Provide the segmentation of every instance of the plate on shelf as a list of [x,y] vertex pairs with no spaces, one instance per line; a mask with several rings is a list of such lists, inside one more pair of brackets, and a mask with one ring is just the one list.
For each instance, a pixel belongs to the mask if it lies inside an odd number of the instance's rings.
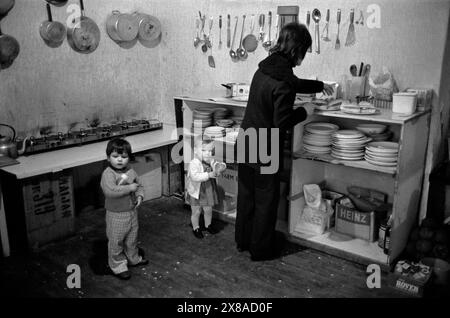
[[336,125],[330,123],[314,122],[305,125],[305,131],[311,133],[311,134],[326,135],[330,135],[340,128]]
[[343,160],[356,161],[360,161],[364,159],[364,155],[358,157],[354,157],[342,156],[331,153],[331,156],[334,158]]
[[384,162],[376,161],[369,159],[366,156],[365,160],[369,163],[375,165],[389,167],[393,167],[397,166],[397,162]]
[[358,115],[377,115],[381,113],[381,111],[380,110],[375,108],[374,110],[370,109],[371,110],[360,110],[346,109],[341,107],[341,111],[344,113]]
[[247,102],[249,97],[247,96],[234,96],[236,97],[231,97],[232,100],[240,102]]
[[367,149],[368,149],[373,152],[378,153],[398,153],[399,149],[399,144],[395,142],[379,141],[381,142],[372,142],[366,145]]

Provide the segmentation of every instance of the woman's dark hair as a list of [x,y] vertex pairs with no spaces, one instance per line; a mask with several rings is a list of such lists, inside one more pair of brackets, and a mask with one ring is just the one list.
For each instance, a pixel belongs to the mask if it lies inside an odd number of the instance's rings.
[[302,24],[296,22],[292,22],[283,26],[280,32],[276,45],[270,50],[270,54],[277,53],[281,53],[289,59],[293,66],[296,65],[299,58],[303,59],[308,49],[312,44],[312,39],[310,34],[306,26]]
[[116,152],[120,154],[126,153],[132,160],[132,151],[130,143],[127,140],[119,138],[114,138],[108,142],[106,149],[106,153],[108,157],[112,154],[110,153]]

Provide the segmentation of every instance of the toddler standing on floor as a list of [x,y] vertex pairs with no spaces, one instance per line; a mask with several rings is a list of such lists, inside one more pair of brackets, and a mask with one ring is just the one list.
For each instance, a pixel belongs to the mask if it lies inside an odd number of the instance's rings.
[[215,179],[226,167],[225,163],[218,162],[213,159],[214,144],[212,140],[204,136],[195,138],[194,147],[194,157],[189,164],[187,178],[186,191],[187,189],[187,201],[191,206],[191,222],[194,236],[200,239],[204,238],[199,222],[202,209],[204,213],[204,220],[205,230],[212,235],[218,232],[212,225],[212,207],[219,203],[216,180]]
[[128,266],[148,265],[148,261],[139,255],[137,246],[138,224],[137,207],[142,203],[144,196],[143,188],[135,171],[129,167],[129,161],[132,154],[131,146],[127,140],[116,138],[109,141],[106,148],[107,158],[109,165],[104,171],[101,178],[101,187],[105,196],[106,222],[106,232],[108,240],[108,264],[115,276],[125,280],[131,277]]

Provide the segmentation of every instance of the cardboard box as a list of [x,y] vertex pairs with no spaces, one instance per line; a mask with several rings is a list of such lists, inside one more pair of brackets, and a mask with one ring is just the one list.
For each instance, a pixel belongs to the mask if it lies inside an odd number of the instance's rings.
[[55,174],[48,174],[28,179],[24,183],[22,188],[24,203],[24,207],[28,240],[29,246],[36,247],[70,235],[75,232],[75,215],[73,179],[72,175],[65,173],[59,173]]
[[238,189],[238,175],[237,166],[233,165],[227,165],[227,169],[219,176],[216,179],[219,190],[221,189],[226,193],[228,193],[237,195]]
[[372,242],[378,239],[378,221],[376,218],[376,214],[374,211],[370,212],[361,212],[356,209],[348,207],[342,204],[344,198],[336,201],[335,229],[337,232],[350,235],[354,237],[363,239]]
[[141,182],[144,188],[144,202],[153,199],[158,198],[162,196],[162,178],[161,157],[160,153],[152,152],[145,154],[140,154],[135,156],[135,162],[131,162],[131,167],[135,170],[138,175]]
[[429,266],[420,263],[416,263],[406,260],[401,260],[396,264],[394,272],[391,276],[391,283],[392,287],[405,293],[417,297],[422,297],[427,288],[431,278],[432,270]]
[[217,211],[226,213],[228,212],[232,212],[236,209],[237,205],[237,196],[236,194],[226,193],[221,194],[221,192],[219,192],[219,204],[216,205],[212,208]]
[[170,161],[169,166],[169,195],[171,195],[175,193],[181,193],[183,192],[182,185],[182,176],[183,178],[182,169],[182,165],[180,164],[176,164],[172,161]]

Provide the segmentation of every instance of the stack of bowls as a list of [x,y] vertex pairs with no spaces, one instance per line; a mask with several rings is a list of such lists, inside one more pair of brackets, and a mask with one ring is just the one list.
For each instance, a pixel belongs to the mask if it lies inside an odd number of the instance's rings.
[[392,132],[385,129],[388,127],[386,125],[378,124],[361,124],[357,126],[356,125],[356,129],[364,133],[364,134],[372,139],[372,141],[384,141],[389,140],[392,136]]
[[332,146],[331,155],[335,158],[343,160],[360,160],[364,159],[365,149],[366,144],[372,140],[367,137],[361,132],[357,130],[340,130],[332,134]]
[[232,127],[234,123],[234,121],[230,119],[218,119],[220,120],[216,120],[216,125],[221,127],[228,128]]
[[398,158],[399,144],[395,142],[389,142],[383,141],[385,142],[371,142],[366,146],[365,155],[365,160],[371,164],[380,166],[391,167],[395,167],[397,164]]
[[330,123],[320,122],[313,122],[305,125],[303,139],[303,149],[307,152],[315,154],[327,154],[331,152],[332,134],[340,128],[338,126]]
[[204,131],[204,135],[211,138],[212,139],[221,138],[225,136],[225,128],[218,126],[208,126]]
[[198,108],[193,111],[193,129],[196,130],[202,129],[202,133],[203,132],[205,128],[212,125],[213,121],[213,109],[207,108]]

